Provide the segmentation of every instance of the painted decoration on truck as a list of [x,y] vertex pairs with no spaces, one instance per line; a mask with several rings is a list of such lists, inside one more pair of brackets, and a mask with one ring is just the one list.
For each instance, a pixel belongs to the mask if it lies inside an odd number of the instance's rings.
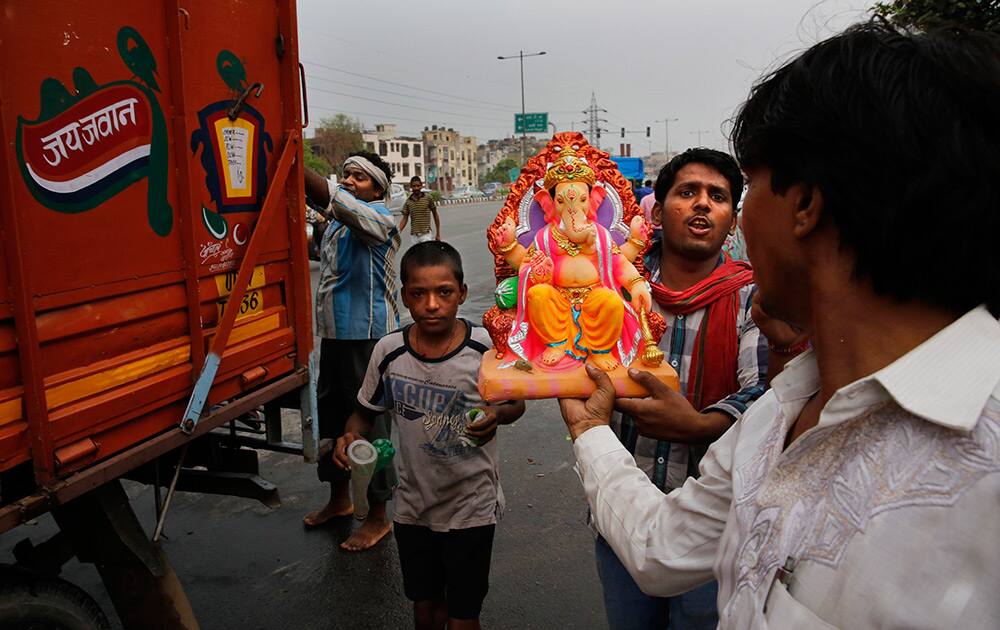
[[43,206],[62,213],[78,213],[91,210],[143,178],[148,178],[147,211],[149,225],[156,235],[165,236],[172,232],[173,212],[167,200],[168,171],[168,146],[165,120],[155,94],[160,91],[156,78],[157,65],[151,50],[136,29],[126,25],[118,31],[117,51],[134,78],[98,85],[86,69],[78,67],[73,70],[74,93],[56,78],[45,78],[40,85],[40,113],[33,121],[19,115],[16,136],[16,152],[23,178],[30,192]]
[[263,87],[258,84],[247,87],[246,71],[240,59],[231,51],[222,50],[217,57],[216,68],[222,80],[234,95],[244,95],[243,100],[233,99],[215,102],[200,110],[198,114],[200,126],[191,136],[191,153],[201,152],[201,164],[206,174],[205,183],[215,210],[203,205],[202,212],[203,223],[210,234],[221,241],[229,234],[228,223],[223,215],[238,212],[259,212],[267,185],[267,154],[273,150],[273,141],[265,129],[265,120],[261,113],[245,101],[253,94],[258,96]]

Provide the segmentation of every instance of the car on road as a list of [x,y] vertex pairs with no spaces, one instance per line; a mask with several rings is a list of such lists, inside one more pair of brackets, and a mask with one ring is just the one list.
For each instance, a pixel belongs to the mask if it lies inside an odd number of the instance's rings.
[[491,182],[486,184],[483,188],[483,193],[487,196],[494,196],[504,194],[506,188],[504,184],[497,182]]
[[401,184],[394,183],[390,184],[391,197],[386,203],[386,207],[392,212],[396,214],[400,214],[407,198],[409,194],[408,190]]
[[458,186],[452,192],[450,198],[455,199],[486,198],[485,197],[484,193],[472,186]]

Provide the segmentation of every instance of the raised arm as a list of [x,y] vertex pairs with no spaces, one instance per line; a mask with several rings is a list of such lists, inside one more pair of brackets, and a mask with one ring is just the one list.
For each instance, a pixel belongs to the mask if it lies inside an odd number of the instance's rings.
[[498,232],[499,240],[499,252],[508,264],[515,269],[519,269],[524,259],[527,249],[516,240],[516,225],[508,216],[501,225]]
[[630,237],[620,246],[620,250],[623,256],[629,261],[633,261],[646,246],[648,239],[648,234],[649,230],[643,216],[635,216],[630,223]]
[[321,208],[325,208],[329,205],[330,199],[330,190],[328,180],[323,176],[308,168],[305,168],[305,194],[315,205]]
[[330,190],[331,195],[328,211],[335,218],[351,228],[353,234],[369,245],[376,246],[384,243],[398,232],[390,211],[380,204],[370,204],[357,199],[342,187],[338,186]]

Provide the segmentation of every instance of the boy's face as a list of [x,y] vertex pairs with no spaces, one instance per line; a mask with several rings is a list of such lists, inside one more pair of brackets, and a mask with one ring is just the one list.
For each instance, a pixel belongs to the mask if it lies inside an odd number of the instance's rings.
[[402,289],[403,302],[421,333],[427,335],[436,335],[448,332],[456,319],[459,306],[464,303],[467,295],[467,288],[465,284],[459,284],[450,266],[446,265],[418,266],[408,270],[408,278]]

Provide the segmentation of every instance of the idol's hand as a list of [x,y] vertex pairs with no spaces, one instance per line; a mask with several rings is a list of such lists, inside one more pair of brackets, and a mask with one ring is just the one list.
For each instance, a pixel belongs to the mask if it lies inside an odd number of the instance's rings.
[[500,247],[505,247],[511,244],[516,237],[516,224],[507,216],[498,229],[497,233],[499,241],[498,243]]
[[584,243],[588,246],[592,246],[596,242],[597,234],[597,230],[596,223],[592,221],[588,223],[586,230],[586,234]]
[[651,297],[648,284],[644,281],[634,283],[628,290],[632,298],[631,305],[637,314],[641,311],[649,311],[651,308]]
[[548,255],[537,249],[527,261],[530,266],[532,280],[537,283],[546,283],[551,281],[554,268],[553,260]]
[[635,239],[638,241],[646,242],[649,233],[649,229],[644,217],[641,215],[637,215],[630,221],[630,237]]

